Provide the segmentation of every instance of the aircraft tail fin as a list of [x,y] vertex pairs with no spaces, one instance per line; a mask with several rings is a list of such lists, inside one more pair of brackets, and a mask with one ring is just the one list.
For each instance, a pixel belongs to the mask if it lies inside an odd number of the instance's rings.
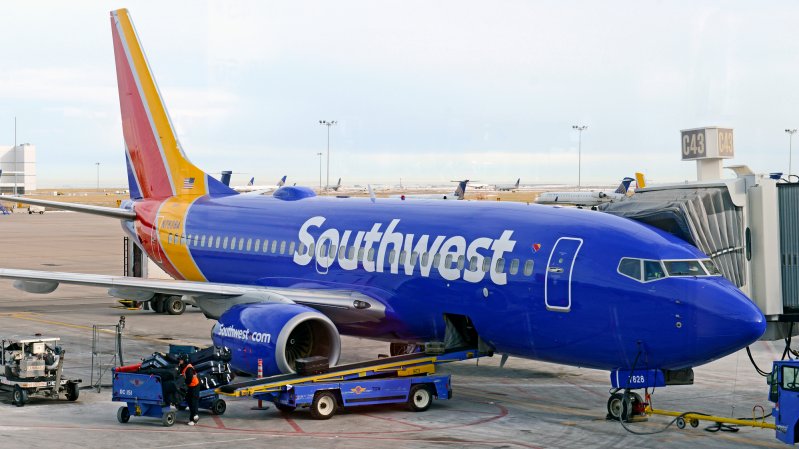
[[336,186],[332,187],[333,191],[338,191],[341,186],[341,178],[339,178]]
[[646,183],[644,174],[639,172],[635,172],[636,182],[636,188],[644,188],[646,187]]
[[517,178],[517,180],[515,184],[514,188],[518,189],[518,188],[520,184],[520,178]]
[[201,170],[189,161],[180,144],[136,32],[129,13],[126,9],[111,11],[111,23],[124,139],[125,143],[129,185],[132,198],[167,198],[180,195],[228,195],[237,193]]
[[634,179],[630,177],[624,177],[621,183],[615,191],[614,193],[626,194],[628,191],[630,185]]
[[465,197],[465,193],[466,187],[469,181],[470,180],[461,180],[463,181],[458,181],[458,185],[454,193],[454,195],[457,199],[458,200],[463,200]]
[[254,177],[250,177],[252,178],[248,181],[247,186],[254,186],[255,184]]
[[281,187],[285,185],[285,182],[287,178],[287,175],[284,175],[279,181],[277,184],[278,187]]

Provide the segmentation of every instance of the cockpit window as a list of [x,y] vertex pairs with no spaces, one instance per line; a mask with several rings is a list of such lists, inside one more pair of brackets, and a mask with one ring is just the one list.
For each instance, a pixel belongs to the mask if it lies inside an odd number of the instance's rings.
[[641,259],[624,258],[619,262],[618,272],[633,279],[640,281],[641,279]]
[[644,265],[645,281],[650,281],[660,279],[665,277],[665,274],[661,265],[660,261],[645,260]]
[[707,271],[708,274],[712,276],[719,276],[723,274],[720,271],[716,266],[712,260],[708,259],[704,260],[702,260],[702,263]]
[[701,263],[697,260],[682,260],[678,261],[663,261],[669,276],[702,276],[706,275]]

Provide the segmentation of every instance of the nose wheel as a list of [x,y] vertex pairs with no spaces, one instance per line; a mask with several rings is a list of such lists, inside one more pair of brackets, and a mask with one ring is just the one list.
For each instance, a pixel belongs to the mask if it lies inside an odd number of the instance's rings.
[[606,418],[609,420],[631,422],[635,417],[644,415],[644,400],[639,394],[626,389],[624,393],[617,392],[612,394],[608,400],[607,405],[607,414]]

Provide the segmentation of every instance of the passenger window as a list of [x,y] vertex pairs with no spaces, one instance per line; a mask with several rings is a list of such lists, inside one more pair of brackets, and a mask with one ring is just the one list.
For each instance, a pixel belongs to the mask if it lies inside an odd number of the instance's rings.
[[395,250],[391,250],[389,253],[389,264],[392,265],[393,265],[395,260],[396,252]]
[[500,273],[504,273],[505,267],[505,259],[503,258],[498,258],[495,267],[495,272]]
[[532,259],[528,259],[525,263],[523,271],[524,276],[529,276],[532,274],[534,266],[534,262]]
[[244,239],[240,237],[238,245],[238,250],[241,251],[243,250],[244,244]]
[[256,239],[255,242],[254,248],[254,252],[259,252],[260,250],[260,239]]
[[246,247],[246,251],[250,252],[252,249],[252,244],[253,242],[251,238],[248,238]]
[[425,252],[422,254],[421,261],[421,265],[427,265],[429,258],[429,253]]
[[374,248],[370,248],[367,256],[368,261],[374,261],[375,252]]
[[285,254],[286,244],[286,242],[285,241],[281,241],[280,248],[280,255]]
[[509,269],[509,274],[514,275],[518,273],[519,264],[519,260],[520,259],[516,258],[512,260],[511,261]]
[[403,265],[404,265],[407,259],[407,252],[403,250],[403,251],[400,252],[399,259],[399,263]]
[[169,244],[172,244],[173,242],[173,236],[170,232],[170,234],[168,234],[168,236],[167,240]]
[[293,242],[290,242],[289,250],[289,254],[294,254],[296,246],[296,242],[292,241]]
[[226,235],[223,240],[222,248],[226,250],[227,248],[228,242],[228,238]]
[[657,280],[665,277],[665,274],[659,261],[655,261],[645,260],[644,265],[645,281]]
[[361,262],[364,260],[364,256],[365,250],[363,247],[359,247],[358,252],[358,261],[362,261]]
[[483,265],[482,270],[484,272],[489,272],[491,264],[491,260],[492,261],[490,257],[485,257],[483,261]]
[[320,247],[319,246],[320,257],[327,257],[328,255],[328,249],[330,241],[328,240],[324,240]]
[[276,253],[277,249],[277,241],[275,240],[273,240],[271,246],[271,253]]
[[618,272],[625,276],[629,277],[638,281],[642,280],[641,279],[641,260],[632,258],[622,258],[619,264],[618,268]]
[[411,266],[415,266],[418,260],[418,256],[419,256],[418,252],[412,252],[411,255],[411,259],[410,264]]
[[348,250],[348,259],[351,260],[354,258],[355,254],[355,248],[354,246],[350,246]]
[[306,254],[306,247],[304,243],[300,243],[299,245],[299,249],[298,250],[299,254]]
[[441,255],[438,253],[437,252],[434,256],[433,261],[433,266],[435,267],[439,267]]
[[265,239],[263,241],[262,251],[265,253],[269,252],[268,251],[268,241],[269,240]]
[[216,239],[215,244],[215,248],[218,249],[220,248],[220,241],[221,237],[217,236]]
[[473,272],[477,270],[477,261],[478,257],[476,256],[472,256],[470,259],[469,266],[468,270]]
[[346,250],[347,250],[346,246],[342,246],[339,248],[338,257],[340,259],[344,259],[346,255]]
[[194,237],[194,241],[193,246],[198,246],[199,239],[199,235],[195,235]]
[[236,237],[232,237],[230,243],[230,247],[231,251],[235,250],[236,244]]
[[465,256],[461,255],[460,255],[457,260],[457,268],[458,270],[462,270],[464,269],[465,261]]
[[308,253],[309,254],[313,256],[314,255],[315,255],[314,249],[315,251],[315,243],[311,243],[309,246]]
[[206,239],[207,236],[206,235],[202,235],[200,242],[200,246],[203,247],[205,247]]
[[447,269],[451,268],[453,260],[453,256],[452,254],[448,254],[445,258],[443,269]]

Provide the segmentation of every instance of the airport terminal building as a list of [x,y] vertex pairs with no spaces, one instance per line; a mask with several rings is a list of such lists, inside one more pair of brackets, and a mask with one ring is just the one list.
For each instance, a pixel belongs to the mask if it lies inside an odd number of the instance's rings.
[[0,194],[10,194],[14,193],[15,185],[18,194],[24,194],[37,190],[36,171],[36,152],[35,145],[24,143],[16,146],[0,146]]

